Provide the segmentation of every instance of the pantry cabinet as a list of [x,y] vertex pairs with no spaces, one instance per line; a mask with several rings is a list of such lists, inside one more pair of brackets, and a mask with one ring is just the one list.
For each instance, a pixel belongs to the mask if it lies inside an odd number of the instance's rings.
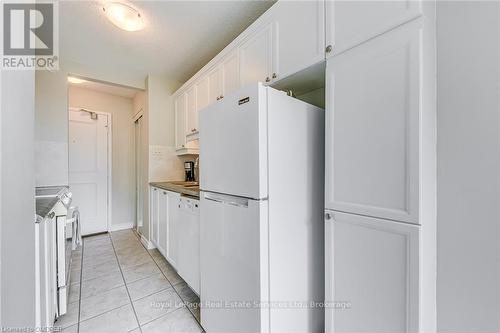
[[422,15],[422,1],[418,0],[399,0],[395,1],[326,1],[326,45],[331,47],[331,51],[327,53],[330,56],[338,54],[346,50],[392,29],[417,17]]
[[[419,224],[420,142],[423,132],[420,122],[422,114],[422,60],[421,23],[414,22],[376,38],[327,61],[326,78],[326,177],[325,182],[326,208],[340,211]],[[433,126],[426,129],[432,134]]]
[[326,281],[326,302],[344,302],[345,309],[326,308],[326,332],[419,332],[419,226],[336,212],[328,212],[326,216],[325,225],[326,247],[325,268],[327,276],[335,277]]

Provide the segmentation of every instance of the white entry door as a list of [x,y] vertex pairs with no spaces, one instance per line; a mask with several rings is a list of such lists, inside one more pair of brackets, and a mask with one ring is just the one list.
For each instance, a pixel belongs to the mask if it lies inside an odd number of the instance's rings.
[[98,119],[92,119],[90,112],[78,111],[69,111],[69,181],[70,189],[73,194],[73,204],[79,208],[83,235],[108,231],[108,128],[108,116],[104,114],[96,114]]

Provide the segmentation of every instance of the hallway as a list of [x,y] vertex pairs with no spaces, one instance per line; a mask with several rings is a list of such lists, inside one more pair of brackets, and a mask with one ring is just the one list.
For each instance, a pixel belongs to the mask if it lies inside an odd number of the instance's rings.
[[156,249],[148,251],[144,248],[135,232],[130,229],[83,238],[83,248],[74,252],[71,274],[71,287],[67,314],[56,321],[55,326],[63,328],[63,332],[143,332],[147,333],[160,332],[182,332],[197,333],[203,331],[199,324],[199,299]]

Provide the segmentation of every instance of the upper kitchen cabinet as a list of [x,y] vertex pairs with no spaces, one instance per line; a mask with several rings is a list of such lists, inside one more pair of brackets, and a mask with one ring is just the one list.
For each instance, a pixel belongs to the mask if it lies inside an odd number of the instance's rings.
[[431,139],[435,130],[431,122],[423,128],[420,120],[427,117],[427,112],[433,114],[433,108],[423,109],[422,79],[433,76],[420,75],[424,71],[421,33],[423,28],[418,20],[376,38],[328,60],[326,74],[326,174],[325,192],[326,208],[334,210],[412,223],[419,223],[419,200],[422,166],[420,141],[427,135]]
[[210,70],[208,74],[209,82],[209,104],[221,99],[223,95],[223,90],[222,92],[223,87],[222,80],[222,70],[220,66],[216,66],[216,67]]
[[187,128],[187,135],[194,134],[198,132],[198,119],[197,96],[197,87],[198,86],[194,85],[188,89],[186,93],[186,106]]
[[274,50],[273,26],[272,22],[267,22],[251,33],[243,42],[239,48],[239,64],[241,79],[241,84],[245,85],[249,83],[259,82],[270,83],[273,76],[273,67],[275,67],[275,57],[276,53]]
[[[192,90],[188,88],[188,92],[179,92],[174,98],[175,126],[175,140],[177,155],[192,154],[197,154],[199,150],[196,141],[187,141],[188,125],[190,125],[190,129],[195,128],[197,129],[198,120],[197,115],[193,115],[194,111],[193,110],[193,105],[196,106],[196,87]],[[191,114],[191,120],[188,119],[188,110]]]
[[273,82],[281,79],[307,68],[325,59],[325,5],[324,1],[313,1],[280,1],[274,5],[271,9],[272,18],[274,23],[274,30],[275,45],[277,52],[277,62],[271,78]]
[[326,35],[327,55],[335,55],[392,29],[421,15],[422,15],[422,2],[419,0],[397,0],[393,1],[326,1]]
[[176,137],[175,138],[176,148],[177,150],[186,148],[186,98],[183,92],[176,97],[174,101]]
[[207,75],[203,75],[196,83],[196,101],[197,109],[200,110],[202,109],[211,103],[210,97],[209,92],[210,94],[209,85],[209,76]]
[[240,86],[240,79],[239,62],[238,53],[236,49],[223,58],[221,66],[222,70],[222,97],[239,88]]

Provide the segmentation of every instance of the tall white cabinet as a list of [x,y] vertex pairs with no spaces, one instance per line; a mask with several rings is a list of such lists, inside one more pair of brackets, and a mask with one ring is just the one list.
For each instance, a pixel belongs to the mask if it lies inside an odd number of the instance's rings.
[[351,308],[343,310],[326,308],[326,332],[431,332],[436,330],[435,257],[436,206],[435,107],[435,86],[434,3],[413,1],[377,2],[340,2],[327,2],[327,38],[333,45],[328,55],[326,70],[326,157],[325,202],[326,260],[326,302],[345,301]]

